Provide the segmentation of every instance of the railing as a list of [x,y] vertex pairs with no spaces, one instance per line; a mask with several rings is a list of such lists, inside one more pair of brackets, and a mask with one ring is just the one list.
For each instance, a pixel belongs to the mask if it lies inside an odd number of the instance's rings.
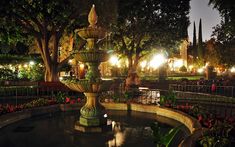
[[20,103],[34,99],[41,97],[49,98],[54,97],[56,96],[58,92],[60,92],[64,93],[68,96],[74,96],[81,95],[81,93],[76,92],[72,91],[65,87],[41,86],[10,86],[6,87],[0,87],[0,103],[16,103],[14,104]]
[[235,88],[232,86],[216,86],[215,90],[213,92],[211,86],[207,85],[191,85],[175,84],[170,84],[169,87],[169,89],[171,89],[175,91],[180,91],[193,92],[202,93],[218,95],[230,97],[235,97]]

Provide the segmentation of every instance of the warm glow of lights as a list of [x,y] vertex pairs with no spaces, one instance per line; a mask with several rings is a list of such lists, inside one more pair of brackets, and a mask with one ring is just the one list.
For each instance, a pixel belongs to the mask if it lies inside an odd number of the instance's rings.
[[83,64],[81,64],[79,65],[80,69],[84,69],[85,65]]
[[109,60],[110,64],[111,62],[111,65],[115,66],[113,65],[117,65],[119,61],[117,56],[112,56]]
[[31,66],[35,64],[35,62],[34,61],[30,61],[29,64],[30,66],[31,64]]
[[155,69],[156,69],[161,66],[161,65],[167,61],[164,55],[160,54],[156,55],[154,57],[150,62],[150,67],[154,68]]
[[194,66],[193,65],[189,65],[189,69],[192,70]]
[[235,73],[235,67],[233,67],[229,70],[233,73]]
[[39,65],[38,63],[39,67],[43,67],[43,66],[40,62]]
[[204,72],[204,68],[200,68],[196,71],[199,73],[203,73]]
[[157,95],[158,99],[160,96],[160,92],[158,92]]
[[67,62],[72,63],[72,59],[68,59],[70,60]]
[[126,66],[130,65],[129,64],[129,61],[127,59],[125,62]]
[[142,69],[146,67],[147,63],[147,61],[142,61],[140,64],[140,65]]
[[9,68],[12,70],[14,70],[14,67],[10,64],[9,63]]
[[27,68],[29,66],[26,64],[24,64],[24,67]]
[[177,59],[179,60],[175,60],[173,66],[175,68],[179,68],[183,66],[183,60],[181,59]]
[[62,81],[63,79],[63,77],[59,77],[59,80]]

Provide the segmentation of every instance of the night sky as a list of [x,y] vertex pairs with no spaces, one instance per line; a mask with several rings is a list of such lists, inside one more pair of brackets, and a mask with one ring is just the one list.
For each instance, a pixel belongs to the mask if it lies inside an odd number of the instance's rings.
[[188,29],[189,39],[192,43],[193,33],[193,24],[194,20],[196,24],[197,36],[198,38],[198,31],[199,21],[201,17],[202,19],[202,34],[203,40],[209,40],[213,30],[212,27],[213,27],[220,23],[221,18],[218,11],[217,10],[212,8],[212,6],[208,6],[208,1],[210,0],[191,0],[190,5],[191,5],[190,16],[190,21],[191,23]]

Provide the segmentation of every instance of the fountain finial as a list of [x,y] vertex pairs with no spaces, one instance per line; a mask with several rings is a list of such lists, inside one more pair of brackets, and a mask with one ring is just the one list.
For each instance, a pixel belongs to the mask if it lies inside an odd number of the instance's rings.
[[95,10],[95,5],[93,4],[88,16],[88,22],[91,24],[88,26],[92,27],[95,27],[98,19],[98,17]]

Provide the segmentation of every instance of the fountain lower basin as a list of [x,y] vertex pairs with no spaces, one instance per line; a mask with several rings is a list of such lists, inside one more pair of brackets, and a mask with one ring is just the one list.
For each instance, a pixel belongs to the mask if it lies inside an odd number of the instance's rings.
[[[161,131],[164,133],[171,129],[175,125],[175,126],[179,125],[177,122],[172,121],[174,120],[157,118],[156,115],[137,112],[117,111],[106,111],[111,120],[115,122],[115,124],[110,131],[99,133],[83,133],[74,131],[74,123],[77,119],[79,112],[75,111],[71,111],[72,112],[52,113],[52,114],[35,117],[29,119],[23,120],[3,128],[0,131],[1,136],[0,139],[0,146],[13,146],[17,147],[26,146],[32,146],[36,147],[47,146],[62,146],[66,147],[77,146],[88,146],[92,147],[99,146],[111,146],[116,144],[116,146],[124,146],[128,147],[137,146],[145,146],[152,147],[156,146],[153,141],[150,128],[151,123],[158,121],[161,127]],[[174,142],[174,146],[178,146],[179,142],[183,139],[186,134],[185,134],[183,130],[180,133],[181,137],[177,137]],[[173,122],[175,123],[173,126],[169,125],[169,121],[172,125]]]

